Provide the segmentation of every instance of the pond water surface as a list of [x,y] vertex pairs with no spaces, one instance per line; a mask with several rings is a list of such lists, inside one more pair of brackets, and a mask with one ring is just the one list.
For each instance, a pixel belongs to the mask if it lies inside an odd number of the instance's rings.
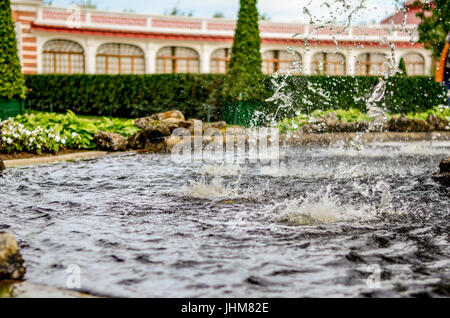
[[[328,148],[290,148],[285,151],[280,167],[253,165],[236,166],[217,163],[197,163],[175,164],[168,155],[131,154],[113,155],[97,159],[10,169],[0,177],[0,231],[12,232],[17,237],[28,268],[27,279],[31,282],[66,288],[68,265],[75,264],[81,268],[81,290],[95,294],[124,297],[291,297],[369,296],[450,296],[450,191],[431,179],[441,159],[450,154],[450,142],[428,143],[395,143],[366,146],[361,152],[339,146]],[[378,272],[381,280],[379,286],[369,284],[377,281]]]

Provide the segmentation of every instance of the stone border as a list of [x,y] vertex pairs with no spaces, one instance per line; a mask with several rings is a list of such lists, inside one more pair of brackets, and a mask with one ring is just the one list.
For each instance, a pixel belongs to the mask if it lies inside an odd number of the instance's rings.
[[23,166],[40,164],[51,163],[66,161],[81,159],[88,159],[100,157],[107,155],[110,152],[102,151],[88,151],[86,152],[82,152],[60,155],[44,157],[27,158],[23,159],[5,160],[4,163],[7,168]]
[[3,298],[99,298],[99,297],[79,292],[61,289],[44,285],[41,285],[28,282],[0,282],[0,300],[3,296]]
[[[360,139],[362,141],[366,143],[381,142],[406,142],[429,141],[450,141],[450,132],[446,131],[444,132],[414,133],[385,132],[381,133],[362,133]],[[293,132],[295,133],[280,136],[280,141],[290,146],[304,146],[308,145],[319,146],[329,145],[334,143],[343,141],[348,144],[354,140],[358,133],[335,133],[313,134],[301,134]]]

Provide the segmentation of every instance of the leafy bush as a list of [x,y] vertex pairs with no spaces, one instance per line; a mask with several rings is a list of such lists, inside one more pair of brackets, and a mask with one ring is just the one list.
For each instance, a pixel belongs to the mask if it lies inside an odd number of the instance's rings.
[[[38,110],[64,112],[70,109],[78,114],[132,118],[150,115],[155,113],[172,109],[178,109],[184,113],[186,117],[207,120],[208,106],[213,121],[223,119],[224,105],[223,93],[225,75],[181,74],[167,74],[163,75],[122,75],[118,76],[102,75],[26,75],[27,86],[32,89],[27,99],[27,107]],[[277,120],[303,113],[310,114],[318,109],[322,110],[339,109],[347,110],[352,108],[365,111],[367,100],[378,81],[378,77],[360,77],[292,76],[288,78],[267,76],[264,79],[264,90],[261,94],[261,101],[273,96],[278,84],[285,79],[286,85],[279,92],[284,96],[288,96],[292,102],[291,107],[277,109],[285,103],[278,99],[273,102],[258,102],[264,107],[263,111],[269,115],[277,113]],[[387,92],[381,103],[390,113],[399,113],[422,112],[441,104],[447,104],[445,89],[429,77],[413,77],[397,76],[387,80]],[[234,116],[226,116],[229,120]]]
[[188,117],[206,120],[208,116],[208,106],[212,121],[221,119],[221,97],[224,75],[172,74],[162,74],[160,75],[119,75],[115,76],[107,75],[32,75],[26,76],[27,85],[31,88],[27,101],[27,107],[37,110],[63,112],[70,109],[80,115],[111,116],[129,118],[144,117],[155,113],[173,109],[179,109]]
[[14,24],[11,11],[10,0],[5,0],[0,2],[0,84],[0,100],[3,99],[8,100],[14,98],[19,98],[24,99],[25,97],[26,89],[24,80],[21,69],[20,61],[18,55],[17,42],[15,32]]
[[[316,110],[333,110],[340,109],[347,110],[353,108],[362,111],[366,111],[366,102],[371,95],[375,86],[378,82],[378,78],[369,76],[347,77],[338,76],[334,77],[322,76],[293,76],[288,78],[266,79],[267,90],[274,91],[279,82],[285,80],[286,84],[281,90],[282,96],[288,96],[292,102],[291,107],[281,108],[278,114],[278,119],[292,117],[301,113],[310,114]],[[388,113],[404,113],[425,111],[441,104],[446,104],[445,89],[429,77],[412,77],[398,76],[387,79],[387,89],[384,97],[380,104]],[[274,106],[280,106],[284,103],[281,99],[274,101]]]
[[421,119],[426,120],[429,116],[430,115],[434,115],[445,119],[449,121],[450,121],[450,108],[446,106],[442,106],[444,107],[437,107],[421,112],[411,112],[407,114],[408,117],[416,119]]
[[[286,118],[278,122],[277,125],[281,133],[286,133],[284,132],[295,130],[309,123],[314,122],[321,118],[322,118],[331,113],[335,113],[340,121],[347,122],[355,122],[368,121],[372,120],[366,113],[357,109],[351,108],[347,110],[340,109],[336,110],[329,110],[325,111],[317,110],[308,115],[309,114],[300,114],[292,118]],[[441,107],[437,106],[432,109],[423,112],[413,113],[415,112],[409,113],[406,116],[410,118],[427,120],[429,115],[435,115],[450,121],[450,108],[446,107],[447,106]],[[400,115],[398,114],[392,113],[388,114],[388,118],[397,117]]]
[[22,124],[11,118],[1,123],[0,138],[0,151],[5,153],[26,152],[40,153],[45,152],[57,152],[67,142],[64,139],[52,129],[45,129],[41,127],[27,128]]
[[68,110],[67,114],[41,113],[28,115],[20,115],[15,118],[11,118],[5,121],[0,124],[0,151],[8,153],[25,151],[35,153],[52,152],[56,152],[62,149],[92,149],[97,146],[93,142],[95,134],[99,131],[115,132],[123,135],[128,138],[140,130],[134,124],[133,120],[124,121],[119,119],[112,119],[104,118],[100,120],[91,120],[78,117],[72,112]]

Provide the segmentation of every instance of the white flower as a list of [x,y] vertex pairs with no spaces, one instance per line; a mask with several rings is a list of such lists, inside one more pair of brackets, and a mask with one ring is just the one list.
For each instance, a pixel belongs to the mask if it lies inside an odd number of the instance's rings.
[[6,141],[8,144],[12,144],[13,140],[12,139],[8,137]]

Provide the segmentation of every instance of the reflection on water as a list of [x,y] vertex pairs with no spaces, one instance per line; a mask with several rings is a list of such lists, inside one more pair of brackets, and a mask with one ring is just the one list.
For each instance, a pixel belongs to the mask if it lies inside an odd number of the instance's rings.
[[[28,267],[27,279],[65,289],[68,265],[77,264],[81,267],[82,289],[104,295],[158,297],[236,297],[367,296],[450,296],[450,223],[449,190],[433,182],[430,177],[443,157],[449,155],[450,143],[373,145],[359,153],[344,147],[287,149],[280,167],[186,164],[175,164],[165,155],[119,155],[93,160],[11,169],[0,178],[0,229],[15,233]],[[382,271],[381,289],[369,289],[365,281],[369,276],[367,265],[378,264]]]

